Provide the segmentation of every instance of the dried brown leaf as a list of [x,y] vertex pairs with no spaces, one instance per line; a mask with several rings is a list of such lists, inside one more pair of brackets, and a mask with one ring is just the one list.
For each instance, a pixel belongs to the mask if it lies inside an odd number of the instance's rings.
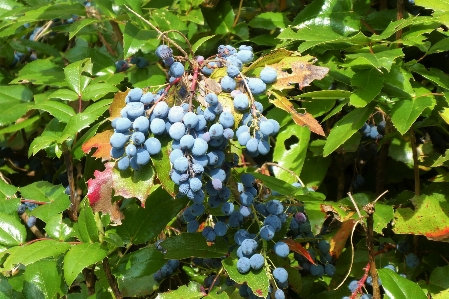
[[120,116],[120,112],[126,105],[125,99],[129,91],[129,88],[127,91],[123,92],[117,92],[114,96],[114,98],[110,106],[109,111],[110,117],[109,115],[109,120],[111,121],[116,118]]
[[[276,69],[278,75],[277,80],[273,85],[273,89],[280,90],[286,89],[290,89],[294,88],[294,84],[299,84],[300,89],[306,86],[309,86],[312,81],[316,79],[319,80],[325,77],[329,70],[329,68],[317,66],[308,63],[303,61],[298,61],[292,62],[282,61],[278,63],[269,66]],[[292,70],[290,72],[286,70]]]
[[307,126],[311,131],[322,136],[325,136],[323,129],[317,120],[309,113],[302,113],[298,112],[290,101],[285,97],[275,92],[271,92],[276,98],[270,101],[277,107],[289,113],[296,124],[303,126]]

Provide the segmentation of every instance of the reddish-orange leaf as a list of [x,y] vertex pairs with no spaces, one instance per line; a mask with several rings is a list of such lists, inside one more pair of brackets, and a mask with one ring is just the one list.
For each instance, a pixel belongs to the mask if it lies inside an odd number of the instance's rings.
[[330,241],[331,248],[330,249],[331,255],[335,257],[337,259],[345,247],[347,240],[350,236],[354,225],[355,225],[355,220],[351,219],[348,220],[343,222],[340,228],[333,237]]
[[306,86],[309,86],[312,81],[316,79],[321,80],[329,72],[329,68],[317,66],[308,63],[303,61],[287,61],[281,62],[269,66],[277,69],[277,81],[273,84],[273,88],[277,90],[290,89],[294,88],[294,84],[299,84],[300,89]]
[[97,149],[93,154],[92,156],[96,158],[101,158],[110,159],[110,153],[111,147],[110,142],[110,138],[113,134],[113,130],[108,130],[97,134],[88,140],[82,145],[82,149],[85,154],[86,152],[86,154],[90,152],[92,148],[96,148]]
[[285,243],[289,246],[289,248],[290,250],[299,254],[300,254],[306,258],[307,258],[308,261],[315,265],[316,264],[306,249],[300,244],[291,239],[285,239],[281,241]]
[[309,113],[302,113],[298,112],[290,101],[285,97],[275,92],[270,93],[276,97],[271,102],[277,107],[289,113],[296,124],[303,126],[307,126],[311,131],[322,136],[325,136],[323,129],[317,120]]
[[109,120],[111,121],[116,118],[120,116],[120,112],[126,105],[125,99],[129,91],[129,88],[127,91],[123,92],[117,92],[114,96],[114,98],[110,106],[109,111],[110,117],[109,115]]
[[94,173],[95,179],[89,179],[87,183],[88,185],[88,191],[87,195],[88,199],[93,211],[96,212],[100,211],[108,214],[111,216],[111,220],[119,224],[123,218],[123,214],[121,212],[117,202],[112,203],[112,163],[107,163],[105,170],[101,172],[96,170]]

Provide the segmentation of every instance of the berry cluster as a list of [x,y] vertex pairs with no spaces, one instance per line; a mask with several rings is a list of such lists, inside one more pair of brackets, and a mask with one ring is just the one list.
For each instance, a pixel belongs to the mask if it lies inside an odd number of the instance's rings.
[[179,260],[175,260],[173,259],[168,261],[166,261],[168,262],[157,271],[156,272],[153,277],[154,277],[155,281],[160,282],[165,278],[167,278],[169,277],[179,268],[180,264]]
[[[163,134],[165,132],[166,126],[164,119],[168,113],[168,105],[164,102],[158,102],[163,92],[157,94],[145,93],[139,88],[131,89],[126,98],[127,105],[121,111],[121,116],[113,120],[111,124],[114,129],[114,133],[109,140],[112,147],[110,154],[112,158],[119,159],[116,166],[121,170],[126,170],[130,165],[132,169],[136,170],[150,161],[150,156],[159,154],[161,150],[161,142],[155,137],[148,137],[151,132],[156,136]],[[150,117],[147,116],[147,112],[152,112]]]
[[383,134],[385,134],[385,129],[386,123],[385,121],[381,121],[376,125],[371,125],[367,123],[364,124],[359,130],[359,131],[362,135],[365,138],[370,138],[376,140],[383,138]]

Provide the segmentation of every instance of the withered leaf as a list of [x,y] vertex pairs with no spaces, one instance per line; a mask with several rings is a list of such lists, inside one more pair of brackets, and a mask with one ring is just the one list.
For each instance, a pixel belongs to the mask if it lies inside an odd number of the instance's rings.
[[263,67],[267,65],[271,66],[281,61],[285,58],[291,56],[293,52],[290,51],[283,48],[281,48],[273,51],[266,55],[262,56],[255,61],[246,69],[245,68],[245,73],[258,67]]
[[111,121],[116,118],[120,116],[120,112],[126,105],[125,99],[129,91],[129,88],[127,91],[123,92],[117,92],[114,96],[114,98],[110,106],[109,111],[110,117],[109,115],[109,120]]
[[302,113],[298,112],[290,101],[285,97],[275,92],[270,93],[276,97],[270,100],[275,106],[289,113],[296,124],[303,126],[307,126],[311,131],[322,136],[325,136],[323,129],[317,120],[309,113]]
[[[329,70],[329,68],[317,66],[308,63],[303,61],[287,62],[282,61],[278,63],[270,65],[270,67],[275,68],[277,72],[277,81],[273,85],[273,89],[279,90],[290,89],[294,88],[294,84],[298,83],[301,90],[304,86],[309,86],[312,81],[316,79],[319,80],[325,77]],[[292,72],[288,72],[289,68]]]
[[290,250],[297,253],[302,255],[303,256],[314,265],[316,264],[313,260],[308,251],[300,244],[291,239],[285,239],[281,241],[285,243],[289,246],[289,248]]
[[113,134],[113,130],[106,130],[106,131],[99,133],[95,135],[84,143],[82,146],[83,153],[89,153],[93,147],[98,149],[93,153],[92,157],[99,158],[110,159],[110,149],[111,151],[110,138]]

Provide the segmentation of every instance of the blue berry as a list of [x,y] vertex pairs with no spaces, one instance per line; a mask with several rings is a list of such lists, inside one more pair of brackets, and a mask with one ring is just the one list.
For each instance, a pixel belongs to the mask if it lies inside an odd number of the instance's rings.
[[265,225],[261,227],[260,232],[260,236],[265,240],[270,240],[274,237],[275,233],[275,229],[270,225]]
[[237,269],[239,273],[243,274],[248,273],[251,267],[251,264],[249,259],[245,257],[243,257],[239,259],[237,263]]
[[123,147],[119,148],[116,148],[112,147],[110,153],[111,157],[115,159],[117,159],[121,157],[122,157],[125,152],[125,149]]
[[152,131],[154,135],[158,135],[163,134],[166,130],[166,125],[164,120],[159,118],[154,118],[151,122],[150,126],[150,130]]
[[260,73],[260,78],[264,83],[269,84],[275,82],[277,78],[277,73],[275,69],[271,67],[265,67]]
[[140,102],[131,102],[126,105],[126,110],[127,116],[134,119],[138,117],[143,115],[145,110],[144,105]]
[[110,138],[110,144],[112,147],[119,148],[123,148],[128,140],[129,140],[129,135],[126,135],[122,133],[114,133]]
[[278,267],[274,269],[272,273],[274,278],[276,281],[277,282],[282,284],[287,282],[288,278],[288,273],[285,269],[281,267]]
[[132,88],[128,93],[127,98],[128,98],[130,102],[139,102],[141,97],[142,97],[143,93],[142,89],[138,88]]
[[324,268],[324,273],[325,271],[326,275],[330,276],[334,276],[336,272],[336,269],[334,265],[330,264],[326,264]]
[[30,216],[27,220],[27,226],[31,228],[32,227],[36,224],[36,220],[37,220],[35,216]]
[[187,232],[190,233],[194,233],[198,230],[199,226],[199,224],[197,220],[195,219],[188,222],[187,227]]
[[184,116],[183,121],[186,127],[189,128],[193,128],[197,125],[199,121],[198,117],[195,113],[191,112],[187,112]]
[[137,151],[136,156],[135,156],[137,164],[141,166],[148,164],[148,163],[150,159],[150,155],[149,153],[146,149],[140,148]]
[[283,258],[287,257],[289,253],[290,250],[288,245],[284,242],[279,242],[274,245],[274,250],[277,255]]
[[130,156],[135,156],[137,152],[137,149],[135,145],[133,144],[128,144],[125,149],[125,151],[127,155],[127,156],[132,157]]
[[320,264],[313,265],[313,263],[310,267],[309,271],[311,272],[312,276],[314,276],[321,277],[324,273],[324,267]]
[[143,144],[145,141],[145,135],[141,132],[134,132],[131,136],[130,138],[133,143],[137,145]]
[[134,131],[142,132],[143,133],[147,132],[150,124],[149,120],[144,116],[139,116],[139,117],[135,119],[133,123],[133,127]]
[[169,110],[168,104],[166,102],[160,101],[162,102],[158,102],[154,107],[154,109],[152,115],[154,115],[154,117],[160,118],[164,118],[168,116]]
[[226,224],[224,222],[220,221],[216,222],[214,227],[214,231],[217,236],[224,236],[226,234],[227,230],[228,229]]
[[115,121],[115,132],[127,132],[131,127],[133,125],[131,121],[127,118],[117,118]]
[[420,262],[418,257],[413,253],[410,253],[406,255],[406,260],[405,258],[406,264],[407,266],[411,268],[416,268],[419,264]]
[[180,122],[182,121],[185,114],[185,113],[182,107],[180,106],[173,106],[173,107],[169,109],[168,115],[168,119],[171,123]]
[[229,215],[234,212],[234,207],[233,203],[229,202],[226,202],[222,205],[221,210],[225,215]]
[[173,166],[176,170],[182,173],[186,172],[189,166],[189,162],[187,158],[185,157],[179,157],[174,161]]
[[165,60],[166,59],[173,56],[173,50],[169,47],[165,45],[161,45],[157,47],[155,53],[159,59]]
[[229,92],[233,91],[236,87],[236,81],[232,78],[226,75],[221,80],[221,86],[223,91],[225,92]]
[[253,54],[252,50],[244,49],[245,50],[241,50],[236,54],[238,59],[243,63],[247,63],[251,62],[254,58],[254,54]]
[[208,149],[208,145],[206,141],[204,139],[200,138],[196,138],[194,141],[194,143],[192,149],[192,154],[196,156],[201,156],[205,155]]
[[183,64],[179,62],[175,62],[170,66],[169,71],[169,75],[173,77],[177,78],[181,77],[184,73],[185,69]]
[[257,270],[261,269],[263,266],[265,261],[263,256],[260,254],[254,254],[250,259],[250,264],[252,269]]
[[172,124],[169,130],[169,134],[171,138],[178,141],[185,135],[186,129],[185,125],[181,122],[177,122],[173,124]]
[[248,109],[249,107],[249,100],[246,94],[241,93],[236,96],[235,97],[233,102],[234,104],[234,108],[239,111],[244,111]]

